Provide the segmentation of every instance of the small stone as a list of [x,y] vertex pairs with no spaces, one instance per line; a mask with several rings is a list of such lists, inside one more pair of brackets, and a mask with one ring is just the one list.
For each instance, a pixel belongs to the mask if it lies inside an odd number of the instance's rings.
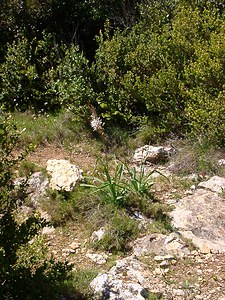
[[212,258],[212,253],[209,253],[205,255],[205,259],[207,260]]
[[160,265],[161,268],[165,268],[169,266],[169,262],[166,260],[165,260],[161,262]]
[[105,254],[96,254],[88,253],[87,252],[86,257],[90,259],[94,262],[99,265],[102,265],[106,263],[107,261],[108,256]]
[[170,270],[171,269],[167,268],[163,270],[165,272],[163,273],[168,273]]
[[203,244],[202,247],[200,244],[199,246],[201,253],[206,254],[210,253],[211,251],[211,250],[207,245]]
[[190,188],[191,192],[192,191],[196,190],[196,186],[194,185],[193,184]]
[[196,295],[195,298],[196,299],[200,300],[204,298],[200,295]]
[[94,242],[98,242],[99,241],[104,237],[105,233],[105,231],[106,231],[104,227],[102,227],[98,230],[93,232],[91,236],[91,240]]
[[173,289],[173,295],[176,296],[185,296],[185,292],[181,289]]
[[166,249],[170,251],[173,251],[178,250],[182,248],[183,248],[183,246],[180,242],[176,241],[174,241],[170,242],[170,243],[166,245]]
[[62,253],[71,254],[71,253],[75,253],[75,250],[68,248],[64,248],[66,249],[62,249]]
[[[225,159],[219,159],[218,161],[218,165],[221,166],[225,166]],[[224,299],[225,299],[225,298],[224,297]]]
[[74,250],[78,249],[80,247],[80,243],[75,241],[73,242],[69,245],[69,249],[70,248]]
[[54,233],[55,229],[53,226],[49,227],[47,226],[42,229],[42,234],[45,235],[49,235]]
[[164,242],[164,244],[168,244],[175,240],[177,240],[177,238],[176,234],[172,233],[167,237],[166,238]]
[[155,256],[154,259],[155,261],[160,262],[164,260],[164,256]]
[[153,274],[157,275],[161,275],[162,274],[162,270],[160,268],[156,268],[153,272]]

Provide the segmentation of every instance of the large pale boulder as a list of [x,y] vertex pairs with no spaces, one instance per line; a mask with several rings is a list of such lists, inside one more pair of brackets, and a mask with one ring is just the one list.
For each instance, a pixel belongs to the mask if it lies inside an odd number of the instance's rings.
[[47,178],[40,172],[36,172],[32,174],[28,181],[28,193],[30,194],[30,198],[33,205],[35,206],[37,205],[39,200],[44,196],[47,188],[48,188],[49,184],[48,178]]
[[54,159],[52,160],[48,160],[47,163],[47,167],[46,169],[51,178],[50,179],[50,186],[52,189],[59,190],[72,191],[74,187],[77,183],[78,181],[82,180],[82,170],[77,167],[66,160],[60,160]]
[[159,163],[163,161],[165,161],[175,153],[175,149],[172,147],[165,147],[159,146],[159,147],[148,145],[146,145],[142,147],[137,149],[134,154],[133,161],[136,163],[144,163],[148,162],[153,163]]
[[106,273],[98,275],[91,283],[90,286],[95,295],[94,299],[107,299],[114,300],[118,299],[123,300],[143,300],[147,298],[147,292],[148,284],[150,276],[148,269],[144,264],[137,260],[132,257],[128,257],[121,260],[117,261],[116,265],[113,267]]
[[33,207],[37,207],[38,203],[41,198],[45,196],[46,190],[49,186],[49,181],[47,177],[41,172],[34,172],[29,178],[27,182],[25,177],[19,178],[18,178],[14,181],[14,185],[19,186],[25,183],[27,184],[27,188],[26,192],[28,193],[29,197],[30,200]]
[[179,235],[175,233],[171,233],[170,235],[156,234],[150,234],[144,237],[137,239],[133,244],[133,252],[135,256],[139,257],[143,255],[155,254],[158,255],[174,255],[178,257],[182,257],[187,255],[190,254],[190,250],[188,249],[188,245],[186,245],[186,243],[180,239]]
[[225,253],[225,200],[216,193],[208,190],[202,189],[198,189],[193,195],[187,196],[183,198],[175,205],[175,209],[171,212],[172,222],[174,226],[178,231],[181,235],[188,239],[191,239],[193,244],[200,249],[201,252],[206,253],[212,252],[213,253],[222,252],[220,253]]
[[209,179],[209,180],[202,182],[198,184],[198,187],[204,188],[212,191],[215,192],[219,193],[225,191],[225,178],[217,176],[214,176]]

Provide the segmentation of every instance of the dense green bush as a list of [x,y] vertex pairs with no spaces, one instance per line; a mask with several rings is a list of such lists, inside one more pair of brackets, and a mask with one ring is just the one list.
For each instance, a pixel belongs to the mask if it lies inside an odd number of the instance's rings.
[[102,117],[107,120],[116,121],[126,125],[131,123],[136,124],[145,122],[151,130],[152,135],[164,135],[172,132],[180,134],[189,133],[195,136],[203,137],[212,142],[223,144],[224,140],[223,134],[224,130],[224,57],[224,34],[225,22],[223,13],[218,9],[218,5],[208,1],[186,3],[187,1],[169,1],[153,3],[143,6],[143,19],[128,31],[117,31],[112,38],[108,35],[109,24],[106,26],[105,35],[99,34],[99,47],[96,53],[95,73],[96,79],[95,89],[97,94],[96,99],[98,110]]
[[[225,17],[221,4],[216,1],[205,0],[199,1],[192,0],[148,1],[139,6],[140,20],[133,25],[114,32],[114,19],[108,21],[96,40],[98,44],[94,61],[91,65],[80,48],[70,44],[58,46],[53,34],[41,33],[30,41],[22,35],[17,35],[12,43],[8,44],[4,62],[0,65],[0,103],[4,103],[7,108],[11,110],[17,107],[22,110],[32,107],[37,111],[42,110],[60,108],[70,108],[74,113],[74,118],[81,118],[86,121],[90,122],[91,114],[105,126],[100,133],[108,132],[109,127],[117,125],[132,129],[140,128],[143,139],[148,142],[155,141],[170,134],[183,135],[187,134],[220,145],[224,145],[224,66],[225,48],[224,39]],[[95,20],[105,15],[109,3],[93,2],[88,12]],[[82,13],[86,4],[78,3],[75,9]],[[135,5],[131,0],[125,3],[134,12]],[[121,11],[122,5],[120,0],[115,7]]]
[[51,70],[51,79],[50,84],[52,92],[56,95],[56,101],[59,102],[62,107],[68,108],[72,110],[74,114],[81,117],[85,116],[88,112],[90,113],[88,108],[91,103],[94,93],[90,80],[90,71],[88,65],[88,60],[84,56],[82,52],[80,52],[78,47],[72,45],[65,50],[64,57],[60,59],[60,60],[56,68]]
[[43,33],[42,40],[37,40],[35,39],[31,42],[21,34],[16,36],[12,44],[8,44],[4,62],[0,65],[0,83],[1,87],[0,94],[0,103],[4,104],[5,108],[12,111],[16,109],[22,111],[29,109],[33,109],[36,111],[53,109],[59,105],[56,103],[56,99],[54,94],[49,87],[49,70],[57,64],[59,52],[58,46],[54,44],[54,40],[53,36]]
[[38,244],[37,233],[47,224],[45,220],[41,219],[36,213],[32,213],[21,219],[21,215],[18,210],[24,202],[27,196],[26,181],[19,184],[15,182],[15,171],[19,163],[24,157],[26,153],[22,154],[17,158],[13,154],[19,138],[19,134],[12,122],[9,118],[4,116],[1,110],[0,121],[0,216],[0,295],[2,299],[39,299],[43,297],[46,299],[58,299],[61,289],[69,275],[69,269],[66,264],[56,262],[53,258],[48,259],[47,254],[42,245]]

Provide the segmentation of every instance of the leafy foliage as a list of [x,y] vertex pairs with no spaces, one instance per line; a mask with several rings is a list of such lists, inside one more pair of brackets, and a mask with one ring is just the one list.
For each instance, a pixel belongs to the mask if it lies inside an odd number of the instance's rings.
[[224,101],[223,97],[224,73],[223,61],[224,57],[223,33],[224,29],[224,16],[216,6],[209,1],[197,3],[193,1],[191,6],[184,1],[156,1],[143,7],[143,19],[129,30],[121,32],[117,31],[112,38],[109,34],[108,24],[105,30],[105,35],[100,34],[99,41],[99,47],[96,52],[96,62],[95,66],[96,78],[96,84],[98,91],[96,99],[99,111],[103,118],[125,124],[146,122],[151,129],[153,135],[164,135],[172,132],[182,134],[189,132],[193,135],[204,137],[212,142],[221,144],[225,143],[222,136],[224,129]]
[[6,109],[12,111],[16,109],[22,111],[32,108],[36,111],[44,110],[46,111],[59,106],[48,85],[50,80],[48,72],[50,68],[54,66],[58,60],[57,55],[57,46],[53,44],[53,37],[50,35],[43,34],[42,39],[38,40],[35,39],[30,43],[27,38],[20,34],[15,39],[12,43],[7,45],[7,51],[5,56],[5,60],[0,67],[0,80],[1,84],[0,103],[4,105]]
[[92,181],[96,183],[97,184],[81,184],[81,186],[86,186],[84,187],[92,188],[94,193],[98,192],[102,193],[105,201],[108,201],[116,206],[124,206],[125,204],[125,197],[128,191],[127,191],[123,181],[124,164],[123,163],[119,164],[116,163],[114,173],[112,176],[109,168],[108,163],[101,160],[100,161],[100,165],[103,169],[103,173],[102,171],[103,176],[99,177],[87,177],[87,179],[91,179]]
[[129,167],[126,163],[126,169],[129,175],[129,177],[127,181],[126,180],[126,185],[128,190],[134,193],[140,194],[142,197],[145,193],[146,195],[150,194],[150,188],[154,185],[154,181],[150,178],[156,171],[154,170],[150,172],[147,174],[145,174],[145,169],[143,165],[141,165],[139,172],[136,167],[133,167],[133,169],[129,168]]
[[[23,111],[31,108],[37,111],[71,108],[74,114],[74,119],[81,118],[88,122],[93,109],[105,125],[105,132],[113,125],[134,129],[140,128],[148,143],[172,134],[181,136],[188,135],[220,146],[224,146],[224,64],[225,48],[224,39],[225,17],[222,3],[218,1],[202,0],[146,1],[140,5],[131,1],[54,1],[48,0],[45,4],[40,1],[26,1],[8,0],[1,8],[3,33],[7,35],[9,43],[0,46],[0,51],[5,54],[0,67],[0,103],[4,103],[8,110],[18,109]],[[34,35],[28,36],[29,29],[34,28]],[[12,34],[7,31],[7,26],[12,26]],[[115,24],[121,24],[115,31]],[[20,17],[22,24],[17,24]],[[94,42],[93,37],[99,33]],[[9,16],[5,15],[8,8]]]
[[51,76],[50,87],[51,90],[62,107],[70,108],[76,116],[75,118],[83,117],[90,113],[88,108],[94,95],[93,89],[90,82],[90,71],[88,65],[88,61],[80,51],[78,47],[71,45],[65,52],[64,56],[59,62],[56,68],[50,71]]
[[109,223],[108,229],[103,237],[100,241],[96,243],[95,247],[98,248],[102,249],[115,253],[121,252],[125,253],[131,249],[130,242],[136,238],[138,234],[139,231],[138,226],[138,221],[130,218],[124,211],[117,211],[117,209]]
[[[18,210],[26,198],[26,183],[15,184],[15,169],[24,157],[26,153],[22,154],[17,158],[14,157],[13,152],[17,144],[19,137],[19,133],[9,118],[4,116],[1,110],[0,121],[0,192],[0,273],[1,299],[39,299],[44,295],[45,299],[49,299],[58,298],[60,287],[67,278],[69,269],[65,264],[57,263],[53,258],[49,259],[44,251],[40,257],[36,254],[39,247],[35,247],[34,239],[37,235],[40,229],[48,224],[36,214],[32,213],[23,220],[19,222],[18,214]],[[28,244],[32,239],[34,243],[33,246]],[[34,247],[29,256],[29,251],[27,250]],[[24,253],[26,260],[22,259]]]
[[155,182],[150,177],[155,171],[150,172],[147,174],[145,174],[145,170],[142,165],[140,171],[135,168],[131,169],[127,163],[119,162],[115,161],[115,168],[111,172],[108,162],[101,160],[100,161],[98,173],[102,175],[91,177],[86,177],[87,179],[92,181],[92,183],[84,184],[80,185],[86,187],[93,189],[93,193],[99,193],[103,195],[103,200],[114,205],[118,207],[129,207],[132,202],[128,199],[137,196],[141,203],[145,196],[150,200],[151,198],[151,188]]

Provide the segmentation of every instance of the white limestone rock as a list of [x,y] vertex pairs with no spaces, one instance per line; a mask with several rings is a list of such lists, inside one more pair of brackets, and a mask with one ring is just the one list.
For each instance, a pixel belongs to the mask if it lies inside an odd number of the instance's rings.
[[224,191],[225,191],[225,178],[217,176],[214,176],[209,179],[209,180],[202,182],[198,184],[198,187],[207,189],[213,192],[220,193]]
[[46,169],[48,173],[51,177],[50,182],[50,188],[57,190],[59,190],[72,191],[78,181],[82,180],[82,170],[77,167],[66,160],[59,160],[56,159],[52,160],[48,160],[47,163],[47,167]]
[[189,254],[190,252],[187,245],[181,240],[177,234],[173,233],[172,233],[168,236],[161,234],[151,234],[136,240],[133,245],[133,252],[137,257],[148,254],[153,253],[159,256],[175,255],[179,257],[182,257]]
[[102,240],[106,232],[106,229],[103,227],[102,227],[98,230],[93,232],[91,236],[91,241],[93,242],[97,242],[101,240],[101,238]]
[[141,284],[145,284],[146,279],[144,277],[144,266],[140,262],[136,261],[131,258],[126,258],[118,261],[117,262],[116,266],[112,267],[110,271],[106,273],[98,275],[91,283],[90,286],[95,295],[95,299],[105,299],[114,300],[118,299],[123,300],[142,300],[146,299],[147,295],[147,289]]
[[159,146],[159,147],[148,145],[146,145],[142,147],[137,149],[134,154],[133,161],[137,163],[143,163],[147,162],[154,163],[159,163],[162,161],[168,160],[175,152],[175,149],[172,147],[165,147]]
[[175,209],[170,214],[172,218],[172,222],[174,226],[178,231],[181,235],[188,239],[191,239],[193,244],[200,249],[201,253],[210,253],[208,252],[216,253],[218,252],[225,253],[225,203],[224,199],[217,194],[205,189],[198,189],[194,194],[183,198],[175,205]]
[[88,258],[94,262],[99,265],[102,265],[106,263],[108,258],[108,257],[109,256],[104,253],[100,254],[94,253],[87,253],[86,256]]

